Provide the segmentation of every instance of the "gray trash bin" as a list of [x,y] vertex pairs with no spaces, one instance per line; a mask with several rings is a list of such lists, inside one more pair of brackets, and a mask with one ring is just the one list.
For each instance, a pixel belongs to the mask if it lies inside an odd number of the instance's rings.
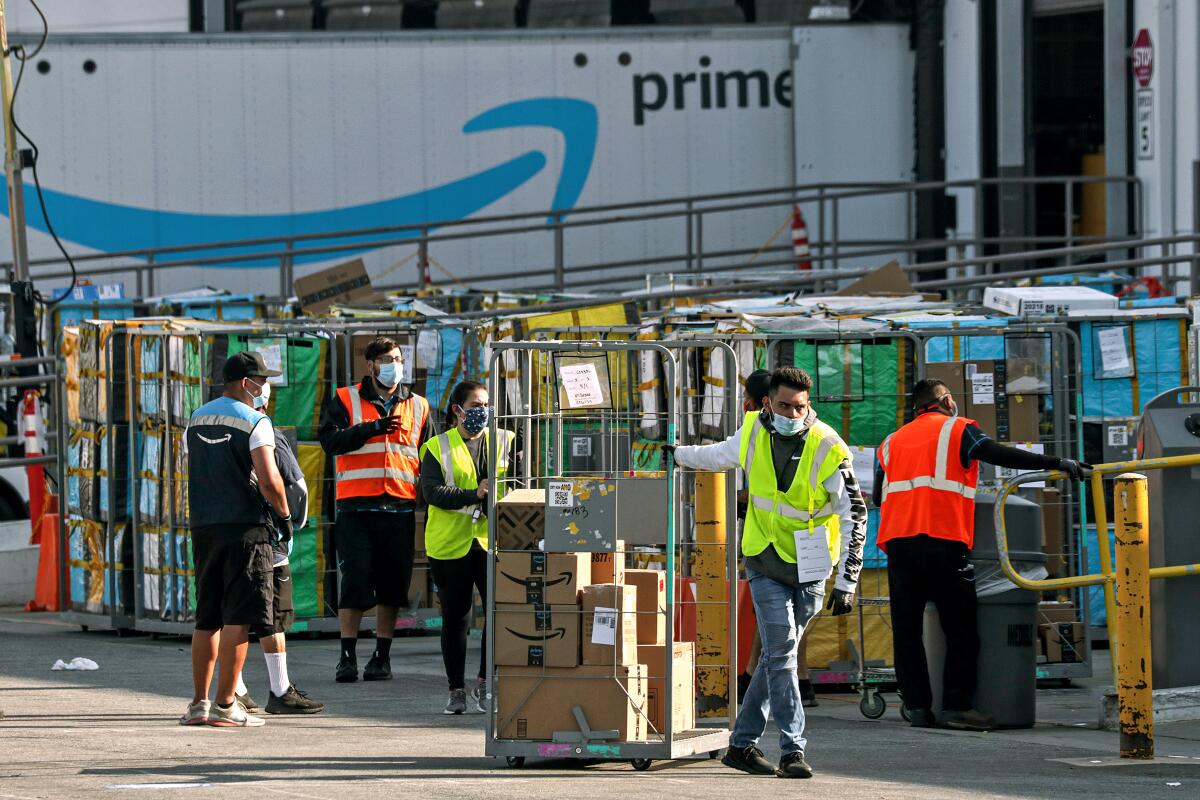
[[[980,491],[976,498],[975,525],[975,546],[971,554],[976,576],[980,646],[975,706],[980,711],[995,718],[998,726],[1008,728],[1032,727],[1036,721],[1037,593],[1019,589],[1006,578],[1000,568],[994,533],[993,512],[996,495]],[[1006,526],[1010,558],[1024,578],[1045,578],[1045,554],[1041,551],[1042,511],[1038,505],[1016,496],[1010,496],[1006,504]],[[926,609],[924,639],[935,712],[940,712],[945,648],[944,636],[934,607],[931,603]]]

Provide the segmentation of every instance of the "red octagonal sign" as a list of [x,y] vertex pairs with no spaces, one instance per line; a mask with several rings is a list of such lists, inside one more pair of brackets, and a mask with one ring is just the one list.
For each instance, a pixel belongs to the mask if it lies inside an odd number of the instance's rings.
[[1140,87],[1147,88],[1150,84],[1153,73],[1153,60],[1154,56],[1153,45],[1148,29],[1143,28],[1138,31],[1132,47],[1132,65],[1133,73]]

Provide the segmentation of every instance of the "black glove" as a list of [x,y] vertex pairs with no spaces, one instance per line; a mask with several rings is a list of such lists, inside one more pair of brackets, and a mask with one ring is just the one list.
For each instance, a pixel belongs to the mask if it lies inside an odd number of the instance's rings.
[[663,444],[661,447],[664,463],[666,462],[668,454],[673,460],[675,451],[677,446],[670,444]]
[[401,427],[401,419],[397,416],[388,416],[366,423],[362,424],[370,429],[372,437],[393,433]]
[[826,610],[830,610],[832,616],[839,616],[849,614],[854,610],[854,593],[843,590],[835,589],[830,596],[826,605]]
[[1058,468],[1066,473],[1075,481],[1083,481],[1090,477],[1093,470],[1093,466],[1087,463],[1070,459],[1060,459]]
[[276,531],[281,545],[285,545],[292,539],[293,533],[293,524],[291,516],[289,515],[285,517],[276,517],[275,522]]

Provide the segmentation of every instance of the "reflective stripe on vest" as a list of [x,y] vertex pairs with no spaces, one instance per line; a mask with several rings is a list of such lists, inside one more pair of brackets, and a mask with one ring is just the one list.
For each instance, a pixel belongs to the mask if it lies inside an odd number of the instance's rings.
[[[470,551],[472,541],[478,541],[481,547],[487,548],[487,516],[477,513],[481,507],[474,503],[464,508],[451,510],[428,506],[425,533],[426,551],[430,557],[439,560],[451,560],[461,558]],[[442,469],[444,483],[465,491],[474,491],[479,486],[475,463],[456,427],[425,444],[424,452],[433,453]],[[492,502],[498,501],[503,495],[503,480],[507,476],[508,458],[515,434],[501,429],[496,454],[496,477],[493,481]],[[485,431],[484,436],[485,458],[490,452],[490,437]]]
[[879,462],[884,474],[881,490],[882,498],[877,542],[884,550],[891,539],[922,535],[964,543],[968,547],[973,546],[976,487],[979,467],[974,463],[964,468],[959,455],[964,431],[974,421],[959,417],[949,417],[927,412],[897,431],[879,447]]
[[[416,500],[420,460],[417,441],[429,415],[429,404],[421,395],[412,394],[395,404],[391,416],[402,418],[402,425],[396,432],[373,437],[357,449],[337,456],[335,466],[337,499],[386,496],[409,500]],[[353,426],[381,419],[379,409],[362,397],[356,385],[337,389],[337,396],[344,406]]]

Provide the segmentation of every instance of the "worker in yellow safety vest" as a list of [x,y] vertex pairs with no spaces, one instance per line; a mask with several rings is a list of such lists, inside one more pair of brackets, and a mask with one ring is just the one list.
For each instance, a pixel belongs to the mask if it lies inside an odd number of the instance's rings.
[[[787,778],[808,778],[813,772],[805,759],[804,714],[796,676],[798,642],[807,624],[821,607],[827,579],[839,569],[827,607],[836,615],[851,613],[861,565],[867,518],[866,507],[853,472],[850,451],[835,431],[819,420],[810,403],[811,377],[799,368],[779,368],[770,375],[767,408],[746,414],[741,427],[731,438],[714,445],[664,448],[680,466],[712,472],[742,467],[748,477],[748,504],[741,544],[762,644],[762,653],[738,715],[723,764],[751,774],[772,774]],[[779,728],[782,757],[777,767],[767,761],[757,744],[765,730],[768,709]]]
[[506,479],[515,468],[515,433],[499,429],[494,449],[495,475],[490,474],[493,447],[488,430],[491,413],[488,391],[483,384],[466,380],[454,387],[446,414],[448,430],[422,446],[421,490],[428,507],[425,540],[431,572],[442,608],[441,649],[450,692],[444,714],[483,713],[486,694],[486,646],[481,649],[478,676],[468,695],[465,683],[465,663],[474,592],[487,599],[487,505],[503,497]]
[[420,463],[419,447],[433,435],[428,401],[403,385],[404,355],[394,340],[380,336],[368,343],[364,353],[368,372],[358,384],[340,388],[325,400],[318,435],[324,451],[335,458],[336,490],[336,515],[334,538],[340,581],[338,600],[341,653],[334,677],[339,683],[358,680],[356,644],[363,613],[376,607],[376,648],[362,675],[364,680],[391,679],[390,651],[398,609],[407,606],[414,558],[417,490]]

